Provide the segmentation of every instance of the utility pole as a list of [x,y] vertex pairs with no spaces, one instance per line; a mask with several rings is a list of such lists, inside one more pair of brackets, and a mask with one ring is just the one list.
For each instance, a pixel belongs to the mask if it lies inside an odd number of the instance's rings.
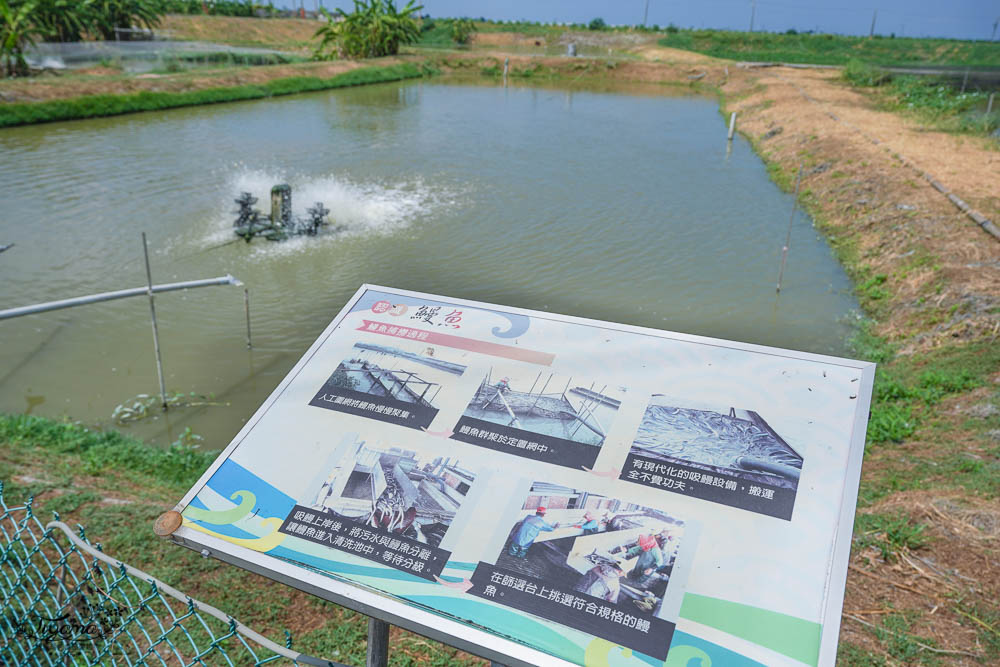
[[649,4],[649,0],[646,0],[645,5],[644,17],[642,26],[645,27],[647,23],[648,15]]
[[994,41],[996,36],[998,25],[999,23],[1000,25],[1000,17],[998,17],[995,21],[993,25],[993,33],[991,37],[991,41]]
[[756,4],[756,0],[751,0],[751,15],[750,19],[749,32],[753,32]]
[[874,34],[874,31],[876,23],[877,14],[877,10],[873,10],[873,16],[870,29],[869,38],[872,38]]

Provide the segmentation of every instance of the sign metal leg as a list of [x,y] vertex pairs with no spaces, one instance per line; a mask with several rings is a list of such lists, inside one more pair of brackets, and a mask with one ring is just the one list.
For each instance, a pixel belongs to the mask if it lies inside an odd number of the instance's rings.
[[388,661],[388,649],[389,631],[390,627],[388,623],[374,618],[369,617],[366,667],[387,667]]

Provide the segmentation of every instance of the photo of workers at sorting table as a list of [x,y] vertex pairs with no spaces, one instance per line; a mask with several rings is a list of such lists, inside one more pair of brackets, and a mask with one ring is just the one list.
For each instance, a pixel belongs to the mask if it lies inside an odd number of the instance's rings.
[[685,528],[685,523],[659,510],[545,482],[535,482],[531,489],[496,561],[498,567],[621,606],[658,616]]

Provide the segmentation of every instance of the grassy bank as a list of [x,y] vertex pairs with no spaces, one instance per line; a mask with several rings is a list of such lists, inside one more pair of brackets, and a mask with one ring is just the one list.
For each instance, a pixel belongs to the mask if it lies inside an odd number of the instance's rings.
[[976,89],[963,90],[952,82],[930,77],[899,75],[858,60],[850,60],[843,72],[843,78],[848,84],[875,94],[877,102],[885,109],[906,114],[945,130],[987,135],[995,132],[1000,125],[1000,103],[996,104],[990,114],[986,113],[991,92]]
[[[963,253],[993,254],[996,242],[967,221],[956,208],[896,161],[883,144],[856,141],[835,121],[803,107],[803,98],[781,79],[749,77],[727,85],[721,111],[740,111],[742,130],[778,185],[790,192],[800,165],[804,171],[800,200],[848,273],[867,320],[852,343],[855,355],[878,363],[847,585],[838,664],[849,667],[996,664],[1000,661],[1000,573],[995,556],[1000,539],[1000,359],[994,340],[999,314],[994,283],[981,280]],[[884,112],[901,110],[888,106],[851,117],[851,122],[885,139]],[[951,185],[972,194],[977,181],[957,170],[947,173]],[[951,142],[918,126],[907,152],[917,149],[917,142]],[[821,94],[837,101],[841,118],[850,110],[833,80]],[[818,75],[802,73],[798,81],[815,87]]]
[[693,51],[720,58],[748,61],[766,61],[836,65],[844,65],[853,58],[886,66],[893,65],[898,66],[924,64],[981,67],[1000,67],[1000,43],[994,42],[923,38],[909,38],[876,36],[872,38],[825,34],[794,34],[754,33],[720,30],[680,30],[666,34],[658,43],[663,46]]
[[[69,524],[82,523],[92,541],[101,542],[106,552],[230,614],[282,644],[281,629],[292,632],[295,650],[350,664],[365,664],[367,619],[358,614],[189,551],[154,536],[151,525],[158,515],[173,506],[213,461],[217,453],[177,446],[161,450],[115,432],[97,432],[76,424],[28,416],[0,415],[0,478],[4,483],[4,499],[14,505],[34,495],[34,509],[44,522],[54,510]],[[393,628],[390,665],[403,666],[431,665],[446,666],[485,665],[483,661],[442,644]]]
[[0,128],[20,125],[117,115],[145,111],[161,110],[189,106],[258,99],[284,95],[422,77],[426,71],[415,65],[405,63],[381,67],[369,67],[357,69],[328,78],[305,76],[277,79],[253,85],[208,88],[199,90],[176,92],[143,91],[139,93],[115,95],[96,95],[43,102],[0,105]]

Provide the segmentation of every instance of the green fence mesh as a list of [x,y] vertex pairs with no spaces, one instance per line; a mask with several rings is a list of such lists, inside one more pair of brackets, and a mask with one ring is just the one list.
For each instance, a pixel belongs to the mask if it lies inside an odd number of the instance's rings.
[[3,484],[0,480],[0,665],[22,667],[104,665],[190,666],[290,664],[344,666],[297,653],[286,630],[285,646],[275,644],[210,606],[186,596],[157,580],[102,553],[99,545],[90,544],[81,525],[75,533],[57,519],[44,525],[33,512],[31,498],[22,506],[7,506],[3,496]]

